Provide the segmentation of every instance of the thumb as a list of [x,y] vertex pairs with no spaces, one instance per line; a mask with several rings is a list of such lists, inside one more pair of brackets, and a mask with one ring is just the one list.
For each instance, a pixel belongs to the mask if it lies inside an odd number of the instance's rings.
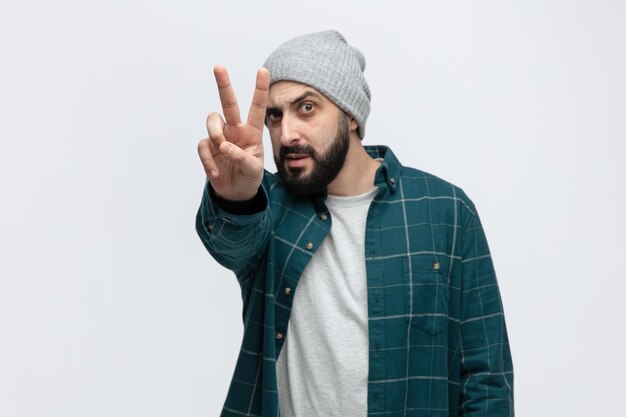
[[227,159],[240,168],[245,177],[254,182],[258,182],[262,179],[263,171],[263,162],[258,158],[230,142],[222,142],[219,147],[220,154]]

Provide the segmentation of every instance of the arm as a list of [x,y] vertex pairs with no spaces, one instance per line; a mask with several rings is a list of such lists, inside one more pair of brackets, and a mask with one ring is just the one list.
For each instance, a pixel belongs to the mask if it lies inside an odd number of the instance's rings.
[[463,287],[461,313],[461,394],[459,415],[466,416],[512,417],[514,413],[513,402],[513,369],[502,305],[493,264],[484,232],[478,215],[474,206],[469,202],[473,212],[469,214],[462,242],[462,283]]
[[[216,66],[214,70],[225,120],[218,113],[211,113],[207,119],[208,138],[201,140],[198,146],[198,152],[208,179],[205,188],[201,205],[196,218],[196,229],[204,245],[219,263],[235,272],[242,288],[246,283],[250,268],[255,269],[255,256],[260,256],[268,237],[271,222],[267,196],[261,184],[264,176],[262,135],[269,88],[269,73],[263,68],[258,71],[253,98],[247,121],[242,122],[236,97],[226,70],[223,66]],[[246,209],[253,208],[252,213],[246,213]]]
[[[245,205],[230,205],[226,209],[220,205],[220,199],[215,195],[209,182],[207,181],[200,206],[196,218],[196,230],[203,244],[216,261],[225,267],[235,272],[242,287],[250,271],[256,267],[256,262],[264,250],[269,237],[271,221],[271,213],[268,207],[268,200],[264,187],[260,187],[256,197]],[[228,202],[222,201],[223,206]]]

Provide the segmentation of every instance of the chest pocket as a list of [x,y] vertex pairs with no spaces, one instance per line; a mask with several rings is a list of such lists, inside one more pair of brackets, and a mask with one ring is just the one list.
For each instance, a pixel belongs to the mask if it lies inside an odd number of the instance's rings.
[[446,269],[441,268],[437,269],[433,268],[429,270],[421,266],[409,268],[411,260],[407,257],[404,261],[405,303],[406,321],[411,325],[431,335],[435,335],[442,332],[447,329],[448,321],[448,289],[446,283],[446,277],[444,273],[439,271]]

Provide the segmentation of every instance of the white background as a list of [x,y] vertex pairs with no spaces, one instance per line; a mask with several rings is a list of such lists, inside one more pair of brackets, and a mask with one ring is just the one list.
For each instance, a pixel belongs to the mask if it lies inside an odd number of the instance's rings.
[[250,101],[255,72],[275,47],[296,35],[335,27],[367,56],[366,76],[372,89],[372,110],[364,143],[390,145],[404,164],[425,170],[461,186],[476,203],[489,239],[502,293],[514,360],[516,405],[518,416],[614,416],[623,411],[626,223],[624,209],[626,117],[626,4],[619,1],[418,1],[368,5],[361,1],[258,2],[159,1],[1,1],[0,16],[0,417],[218,416],[233,371],[242,333],[240,292],[235,278],[211,259],[195,233],[194,223],[205,177],[196,152],[197,142],[205,136],[205,115],[220,109],[211,69],[218,63],[227,64],[245,116]]

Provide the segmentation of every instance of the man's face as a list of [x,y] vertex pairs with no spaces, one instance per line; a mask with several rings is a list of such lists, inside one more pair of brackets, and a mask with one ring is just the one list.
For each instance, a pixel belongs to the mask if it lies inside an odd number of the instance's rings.
[[348,116],[331,101],[316,90],[306,85],[289,81],[279,81],[270,87],[268,108],[266,117],[272,143],[274,157],[280,178],[289,193],[296,195],[306,195],[320,191],[334,179],[342,168],[349,148],[350,134]]

